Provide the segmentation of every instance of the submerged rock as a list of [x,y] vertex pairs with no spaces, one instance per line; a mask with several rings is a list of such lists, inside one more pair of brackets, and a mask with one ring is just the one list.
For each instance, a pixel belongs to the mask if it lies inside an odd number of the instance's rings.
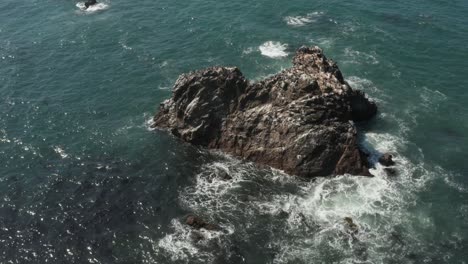
[[209,223],[205,221],[201,218],[197,216],[192,215],[188,215],[186,219],[186,224],[196,229],[203,229],[201,228],[208,230],[220,230],[220,227],[214,224]]
[[231,180],[233,179],[229,173],[225,171],[221,171],[223,172],[220,172],[220,176],[222,180],[227,181]]
[[222,151],[257,163],[271,166],[302,177],[310,177],[349,173],[350,174],[371,176],[366,156],[358,147],[356,127],[352,121],[358,122],[368,120],[376,114],[377,108],[375,104],[367,99],[363,92],[352,89],[344,79],[337,65],[332,61],[327,59],[319,47],[301,47],[294,57],[292,67],[264,80],[254,83],[248,82],[237,67],[214,67],[181,75],[175,83],[172,98],[164,101],[154,119],[154,126],[160,128],[169,130],[172,134],[190,143]]
[[97,1],[95,0],[87,0],[85,3],[85,7],[88,8],[91,6],[96,5],[97,3]]
[[202,233],[194,231],[194,232],[191,233],[190,236],[193,242],[197,243],[198,242],[204,239],[205,238]]
[[[356,225],[351,217],[345,217],[344,219],[347,225],[348,230],[347,230],[350,234],[355,235],[359,232],[359,229],[357,225]],[[354,239],[354,236],[353,237]]]
[[398,172],[396,172],[398,171],[394,168],[389,167],[391,168],[386,167],[388,168],[384,168],[384,170],[388,176],[396,176]]
[[380,161],[378,162],[385,166],[391,166],[395,165],[395,162],[393,160],[393,156],[390,154],[386,153],[384,154],[380,157],[378,161]]

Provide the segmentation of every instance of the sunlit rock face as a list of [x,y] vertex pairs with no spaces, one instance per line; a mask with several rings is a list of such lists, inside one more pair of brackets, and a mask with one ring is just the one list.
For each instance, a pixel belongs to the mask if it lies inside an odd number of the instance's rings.
[[310,177],[345,174],[370,176],[366,157],[358,147],[356,129],[353,121],[358,122],[368,120],[376,114],[377,108],[375,104],[367,99],[363,92],[352,89],[344,79],[337,65],[326,57],[319,47],[302,47],[295,54],[292,67],[262,81],[251,83],[244,77],[239,69],[234,67],[214,67],[181,75],[174,85],[172,97],[161,104],[159,111],[154,118],[154,126],[160,128],[169,130],[173,135],[193,144],[219,150],[261,164],[267,165],[301,177]]

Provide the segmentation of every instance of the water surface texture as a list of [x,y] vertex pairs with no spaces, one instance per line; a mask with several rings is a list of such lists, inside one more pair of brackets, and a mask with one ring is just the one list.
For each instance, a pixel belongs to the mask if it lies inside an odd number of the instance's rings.
[[[265,0],[248,1],[202,0],[140,0],[136,1],[108,0],[89,10],[81,10],[82,4],[71,0],[1,0],[0,5],[0,195],[0,263],[346,263],[468,263],[468,99],[466,74],[468,57],[468,2],[463,0],[445,1],[434,0],[392,1],[366,0],[357,1]],[[226,156],[190,146],[161,131],[152,131],[148,125],[159,103],[171,96],[171,87],[179,74],[212,65],[238,66],[249,79],[258,80],[290,66],[294,50],[303,45],[318,45],[337,62],[351,86],[363,90],[378,103],[380,112],[373,122],[360,125],[361,143],[370,152],[373,162],[383,151],[396,154],[398,176],[388,177],[379,164],[371,171],[375,178],[349,177],[323,178],[308,182]],[[184,224],[184,215],[195,213],[222,227],[222,231],[202,231],[198,235]],[[344,217],[351,217],[359,228],[358,234],[350,235]],[[228,181],[221,178],[227,171],[233,179]]]

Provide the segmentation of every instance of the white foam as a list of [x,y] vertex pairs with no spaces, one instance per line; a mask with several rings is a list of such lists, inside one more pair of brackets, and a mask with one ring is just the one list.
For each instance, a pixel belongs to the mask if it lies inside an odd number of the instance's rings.
[[57,146],[55,146],[54,149],[55,152],[60,155],[62,159],[68,158],[69,155],[66,153],[65,152],[61,147]]
[[[202,173],[198,174],[196,178],[196,186],[187,188],[184,193],[180,198],[182,204],[188,207],[195,209],[204,208],[214,206],[219,209],[223,208],[228,210],[232,205],[227,199],[222,199],[224,195],[229,194],[230,191],[236,188],[241,188],[240,183],[242,180],[242,173],[246,173],[245,168],[240,167],[236,171],[233,167],[234,164],[238,164],[239,162],[233,159],[225,163],[221,162],[216,162],[206,165],[203,169]],[[223,173],[228,175],[233,179],[229,180],[226,180],[221,177]],[[193,197],[197,197],[197,199],[193,201]]]
[[262,55],[272,58],[280,58],[288,56],[288,54],[286,51],[288,47],[288,45],[287,44],[283,44],[279,42],[273,41],[267,41],[260,46],[259,49]]
[[255,51],[255,48],[251,47],[247,47],[249,48],[244,49],[242,52],[243,55],[247,55],[250,54]]
[[210,252],[209,250],[205,250],[206,247],[209,247],[210,243],[216,243],[222,246],[223,242],[221,237],[227,235],[232,234],[233,231],[229,232],[215,231],[210,231],[205,229],[195,230],[187,225],[182,223],[176,219],[171,220],[171,227],[175,232],[168,234],[157,242],[153,244],[156,252],[163,250],[165,253],[169,254],[172,261],[184,260],[187,261],[192,261],[196,259],[201,262],[212,263],[217,252]]
[[323,12],[312,12],[314,13],[310,13],[305,16],[288,16],[284,18],[285,21],[288,25],[293,26],[304,26],[307,24],[309,24],[317,21],[323,14]]
[[377,58],[376,59],[377,55],[375,51],[367,52],[369,53],[353,50],[352,48],[348,47],[344,49],[345,56],[349,58],[350,59],[345,61],[345,62],[354,64],[358,64],[365,63],[374,65],[379,64],[379,62]]
[[0,133],[1,137],[0,138],[0,142],[5,143],[10,143],[11,141],[12,140],[8,139],[6,131],[4,129],[0,129]]
[[468,193],[468,186],[465,185],[459,182],[457,182],[457,178],[464,178],[460,175],[456,175],[445,173],[445,172],[441,167],[437,167],[435,168],[438,173],[438,174],[442,176],[443,180],[449,187],[454,189],[461,193]]
[[310,42],[313,43],[313,44],[323,48],[331,48],[335,42],[334,39],[324,38],[320,38],[316,39],[310,39]]
[[441,92],[437,90],[432,90],[426,87],[422,87],[422,89],[418,89],[421,91],[419,93],[421,101],[421,106],[425,107],[429,109],[434,109],[434,108],[439,106],[441,102],[445,101],[447,100],[447,96]]
[[133,50],[133,48],[129,46],[128,46],[124,43],[120,43],[123,49],[124,48],[126,50]]
[[[416,192],[424,188],[430,178],[435,176],[423,168],[422,164],[414,164],[404,157],[397,155],[395,159],[399,176],[395,179],[386,176],[382,166],[378,164],[370,172],[376,176],[372,178],[343,176],[332,178],[323,178],[302,188],[302,193],[295,198],[288,195],[277,195],[267,208],[280,209],[289,213],[287,232],[298,235],[295,242],[278,240],[277,245],[282,249],[273,263],[289,263],[295,259],[310,260],[322,260],[326,251],[335,251],[344,255],[344,259],[339,263],[353,263],[360,260],[353,250],[355,246],[355,239],[361,243],[366,243],[368,263],[382,263],[386,256],[377,250],[388,247],[391,234],[395,226],[402,225],[408,226],[408,222],[430,229],[434,227],[429,216],[423,215],[415,218],[407,208],[415,198]],[[381,151],[397,152],[404,143],[394,136],[388,134],[366,133],[366,138],[372,146],[376,146],[376,150],[371,152],[371,160],[376,160]],[[359,228],[359,233],[354,236],[350,236],[346,229],[345,217],[351,217]],[[315,225],[319,227],[319,231],[312,236],[300,235],[304,230],[304,225]],[[412,177],[419,171],[422,177]],[[275,215],[275,210],[264,210]],[[311,251],[310,248],[324,249]]]
[[169,65],[169,62],[167,60],[163,61],[162,63],[160,63],[159,67],[162,68],[163,68]]
[[80,10],[81,11],[85,13],[93,13],[99,11],[105,10],[109,8],[109,5],[106,3],[100,2],[87,8],[86,9],[85,2],[78,2],[76,5]]
[[157,128],[154,127],[155,122],[154,124],[154,117],[152,115],[148,114],[145,113],[144,116],[145,121],[144,126],[149,131],[153,131]]
[[351,76],[347,78],[346,79],[346,80],[350,86],[354,89],[365,91],[370,98],[374,101],[380,104],[381,104],[385,103],[384,99],[388,98],[390,96],[386,94],[375,85],[371,80],[364,78],[356,76]]
[[374,85],[372,81],[367,79],[356,76],[351,76],[347,78],[348,83],[352,85],[354,88],[354,85],[357,89],[361,89],[369,87],[373,87]]
[[285,20],[288,25],[295,26],[303,26],[309,23],[313,22],[315,21],[311,19],[308,17],[298,16],[292,17],[294,16],[287,16],[289,17],[285,17]]
[[[196,177],[196,182],[180,193],[179,202],[188,211],[221,217],[225,225],[232,226],[242,221],[242,230],[237,230],[233,227],[230,232],[244,232],[245,239],[249,240],[248,231],[258,227],[258,218],[270,217],[270,221],[278,221],[284,217],[280,225],[284,232],[273,237],[268,246],[277,250],[273,263],[320,263],[331,255],[339,258],[335,263],[383,263],[390,256],[385,252],[390,250],[393,243],[400,243],[398,236],[402,236],[405,243],[417,245],[425,243],[420,236],[421,228],[431,233],[436,227],[430,215],[423,209],[414,209],[418,193],[426,188],[431,181],[440,176],[447,185],[461,192],[467,192],[467,187],[457,182],[441,168],[437,170],[430,169],[423,163],[424,157],[420,149],[420,157],[414,157],[415,161],[401,155],[411,143],[405,139],[406,123],[396,133],[385,133],[369,132],[364,134],[361,144],[370,154],[369,160],[376,165],[371,171],[373,178],[350,176],[346,175],[332,178],[320,178],[313,182],[305,182],[284,174],[280,171],[260,169],[250,163],[245,163],[228,156],[223,156],[217,161],[205,165]],[[378,157],[387,152],[392,153],[397,164],[394,168],[399,173],[394,177],[387,175],[383,166],[377,163]],[[376,92],[380,92],[370,80],[353,76],[347,80],[355,88]],[[422,101],[439,101],[447,99],[441,92],[428,90],[423,90]],[[209,249],[190,244],[184,252],[191,252],[193,245],[200,256],[212,256],[213,252]],[[358,234],[350,234],[344,217],[352,217],[359,230]],[[167,241],[159,243],[159,247],[177,248],[177,239],[172,238],[170,246]],[[182,253],[175,249],[170,253],[177,257]],[[358,254],[358,247],[365,251],[365,257]],[[228,240],[229,236],[218,236],[220,241]],[[404,235],[396,232],[403,226]],[[222,179],[227,173],[232,179]],[[176,232],[169,235],[184,237]],[[191,256],[186,254],[183,258],[189,260]],[[467,208],[460,208],[464,213],[468,212]],[[402,255],[396,262],[404,260]],[[391,120],[391,115],[383,112]]]
[[[340,263],[354,263],[361,260],[356,255],[356,240],[366,245],[368,261],[380,264],[386,256],[378,250],[388,247],[392,232],[396,226],[422,226],[428,229],[434,228],[431,218],[421,211],[416,218],[408,209],[417,192],[425,187],[427,183],[434,175],[425,169],[423,164],[416,164],[398,154],[409,143],[395,135],[371,132],[364,135],[365,141],[361,144],[369,149],[371,161],[375,162],[381,153],[386,152],[397,154],[394,159],[397,163],[398,176],[394,178],[387,176],[382,166],[377,163],[371,171],[373,178],[350,176],[342,176],[331,178],[320,178],[313,182],[304,182],[276,170],[259,169],[250,163],[245,163],[225,155],[218,161],[205,165],[197,176],[195,184],[185,189],[179,196],[181,205],[190,211],[219,216],[223,215],[226,222],[244,220],[242,228],[256,228],[256,217],[269,215],[273,219],[277,219],[279,214],[286,213],[284,232],[293,240],[280,235],[273,238],[269,245],[280,250],[272,263],[290,263],[299,260],[307,262],[321,261],[327,257],[327,252],[335,252],[343,256]],[[159,243],[159,247],[172,248],[174,258],[180,258],[183,251],[204,256],[212,254],[211,250],[192,245],[181,244],[175,241],[185,241],[186,236],[177,231]],[[359,233],[351,236],[343,219],[350,216],[359,228]],[[232,179],[222,179],[227,173]],[[186,255],[182,258],[190,259],[190,255]],[[187,250],[178,250],[184,246]],[[221,236],[221,240],[229,238]],[[410,227],[407,232],[413,232]]]
[[175,231],[174,233],[168,234],[158,242],[158,247],[164,250],[171,255],[171,261],[176,261],[182,259],[187,259],[192,257],[196,255],[202,256],[196,246],[191,243],[191,238],[192,230],[187,226],[182,224],[177,220],[173,219],[171,222],[172,227]]

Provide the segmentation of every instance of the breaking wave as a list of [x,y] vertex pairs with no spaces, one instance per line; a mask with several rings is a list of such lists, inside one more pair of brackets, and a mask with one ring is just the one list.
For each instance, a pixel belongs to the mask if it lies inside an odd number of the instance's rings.
[[106,3],[101,3],[101,2],[91,6],[90,5],[87,9],[85,6],[85,2],[78,2],[76,5],[80,10],[81,11],[85,13],[93,13],[99,11],[105,10],[109,8],[109,5]]
[[328,49],[331,48],[334,44],[335,40],[331,38],[320,38],[316,39],[310,39],[310,42],[314,45],[319,45],[317,46],[321,47]]
[[[398,154],[400,149],[405,148],[407,142],[391,134],[375,133],[366,133],[361,143],[370,155],[369,160],[376,166],[370,171],[375,177],[371,178],[345,175],[331,178],[319,178],[314,181],[304,181],[270,168],[259,168],[250,163],[246,163],[220,153],[219,160],[205,165],[196,177],[194,185],[187,187],[179,196],[180,204],[189,211],[193,212],[221,225],[229,228],[230,232],[216,234],[216,246],[201,246],[187,238],[191,230],[176,219],[172,222],[174,233],[168,235],[158,242],[158,247],[172,253],[172,258],[183,259],[185,263],[204,262],[232,255],[232,245],[240,241],[245,244],[258,243],[261,251],[271,257],[271,263],[317,263],[324,259],[338,263],[381,263],[392,258],[401,262],[406,262],[409,255],[413,257],[421,249],[411,246],[423,242],[418,240],[418,232],[413,227],[433,229],[430,218],[422,211],[415,215],[410,209],[416,199],[416,194],[425,187],[428,181],[434,177],[434,173],[427,170],[421,162],[417,164]],[[395,154],[397,176],[389,176],[377,161],[380,154],[387,152]],[[350,230],[350,226],[346,219],[352,219],[357,231]]]
[[353,64],[362,64],[360,63],[370,64],[374,65],[379,64],[379,60],[377,59],[377,55],[374,51],[367,53],[354,50],[353,49],[348,47],[349,48],[345,48],[344,53],[347,58],[348,59],[343,62]]
[[288,52],[286,51],[288,47],[288,45],[287,44],[283,44],[279,42],[271,41],[267,41],[260,46],[259,49],[262,55],[272,58],[280,58],[288,56]]
[[155,251],[162,251],[169,254],[171,261],[189,260],[195,258],[204,262],[211,263],[215,260],[215,254],[205,248],[209,248],[211,243],[219,244],[219,246],[224,246],[221,236],[226,234],[221,231],[209,231],[204,229],[198,230],[194,230],[179,221],[179,220],[175,219],[171,221],[171,226],[175,233],[168,234],[158,242]]
[[317,21],[323,14],[323,12],[312,12],[314,13],[310,13],[305,16],[288,16],[284,18],[284,20],[288,25],[293,26],[303,26]]

